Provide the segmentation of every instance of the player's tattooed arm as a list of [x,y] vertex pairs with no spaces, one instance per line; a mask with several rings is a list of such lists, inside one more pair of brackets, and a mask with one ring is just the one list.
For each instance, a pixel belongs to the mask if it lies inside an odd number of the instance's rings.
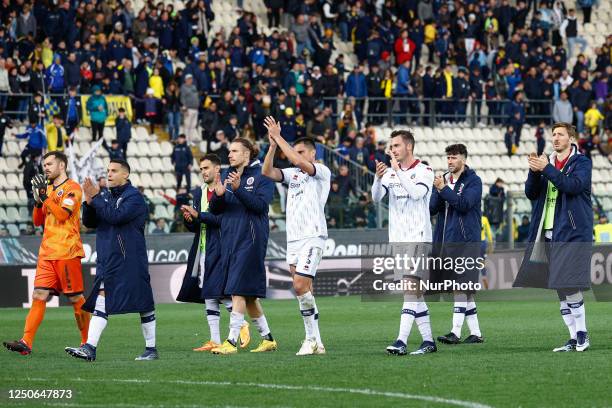
[[267,177],[277,182],[283,182],[283,175],[281,170],[274,167],[273,163],[275,154],[278,146],[274,138],[269,135],[270,146],[265,157],[264,162],[262,168],[262,174]]
[[268,131],[269,138],[274,140],[278,146],[287,157],[288,160],[294,165],[311,176],[316,175],[316,170],[314,164],[310,162],[297,153],[293,148],[282,136],[280,123],[275,121],[273,117],[269,116],[264,119],[264,125]]

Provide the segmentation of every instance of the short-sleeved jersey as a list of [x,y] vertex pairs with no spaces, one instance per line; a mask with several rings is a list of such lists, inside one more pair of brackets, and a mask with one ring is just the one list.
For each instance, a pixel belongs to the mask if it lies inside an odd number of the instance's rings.
[[[39,251],[39,259],[50,260],[59,260],[85,257],[80,236],[80,213],[82,194],[81,186],[74,180],[68,179],[57,187],[51,185],[47,187],[47,199],[41,208],[35,208],[34,211],[43,213],[44,221],[44,229],[42,241]],[[48,207],[49,200],[54,202],[63,209],[61,211],[68,211],[70,215],[65,221],[58,220]]]
[[327,238],[327,226],[324,208],[329,194],[331,179],[331,173],[328,167],[319,163],[314,163],[315,174],[311,176],[297,167],[282,169],[283,183],[288,185],[288,192],[286,218],[286,233],[288,242],[296,241],[308,238],[319,237]]
[[396,172],[391,168],[387,169],[381,180],[382,185],[386,189],[389,196],[389,242],[432,242],[432,230],[430,216],[429,205],[434,177],[433,169],[417,160],[410,168],[401,170],[411,183],[418,187],[420,192],[425,194],[418,198],[412,198],[402,184]]

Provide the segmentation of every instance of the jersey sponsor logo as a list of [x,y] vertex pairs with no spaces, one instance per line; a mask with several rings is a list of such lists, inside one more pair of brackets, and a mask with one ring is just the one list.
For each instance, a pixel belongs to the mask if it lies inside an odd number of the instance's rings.
[[246,182],[246,184],[250,186],[251,185],[254,183],[254,177],[249,177]]
[[74,201],[72,199],[68,198],[67,198],[63,200],[63,204],[65,205],[69,205],[70,206],[74,205]]

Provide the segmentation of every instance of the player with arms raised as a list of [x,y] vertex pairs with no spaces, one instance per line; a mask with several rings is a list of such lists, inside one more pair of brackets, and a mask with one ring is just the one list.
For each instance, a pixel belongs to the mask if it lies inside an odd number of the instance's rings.
[[[373,201],[380,202],[387,193],[389,197],[389,241],[394,244],[405,243],[414,243],[414,248],[408,249],[416,256],[427,255],[432,238],[429,204],[434,177],[433,170],[413,156],[415,142],[413,134],[408,130],[399,130],[391,132],[390,145],[391,168],[376,160],[376,173],[372,189]],[[438,351],[432,336],[428,309],[418,282],[427,278],[427,268],[421,267],[408,273],[403,272],[401,278],[414,284],[404,292],[404,301],[401,313],[400,328],[397,340],[386,349],[389,354],[402,355],[407,354],[407,342],[413,322],[416,322],[423,339],[421,347],[410,354],[417,355]]]
[[[281,126],[271,117],[267,117],[264,122],[271,143],[263,165],[262,174],[277,182],[282,182],[288,185],[287,214],[287,259],[293,279],[293,285],[304,322],[306,337],[296,355],[324,354],[325,350],[320,337],[318,322],[318,312],[313,293],[313,282],[323,251],[327,235],[327,227],[324,209],[330,189],[331,172],[324,164],[315,163],[316,149],[314,141],[308,138],[299,138],[292,148],[281,135]],[[286,169],[273,168],[274,154],[279,147],[294,166]]]
[[54,151],[46,154],[43,158],[43,166],[44,176],[39,174],[32,179],[33,192],[36,203],[33,213],[33,223],[37,226],[44,225],[44,232],[39,252],[31,308],[26,320],[23,336],[19,341],[3,342],[6,348],[24,355],[31,354],[35,335],[44,317],[47,299],[51,295],[58,295],[62,293],[68,297],[73,306],[76,322],[81,335],[81,342],[84,343],[87,339],[90,315],[81,308],[84,303],[81,259],[84,255],[80,234],[80,212],[82,192],[80,186],[76,181],[69,179],[66,172],[67,158],[62,152]]

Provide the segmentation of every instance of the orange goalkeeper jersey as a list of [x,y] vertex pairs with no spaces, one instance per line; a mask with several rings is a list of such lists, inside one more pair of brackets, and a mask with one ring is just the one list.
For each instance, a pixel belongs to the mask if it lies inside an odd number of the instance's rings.
[[60,260],[85,257],[80,236],[80,212],[82,193],[80,185],[73,180],[68,179],[57,187],[50,185],[47,189],[47,198],[41,208],[35,207],[33,214],[33,221],[36,226],[44,225],[43,239],[39,251],[39,259],[48,260]]

